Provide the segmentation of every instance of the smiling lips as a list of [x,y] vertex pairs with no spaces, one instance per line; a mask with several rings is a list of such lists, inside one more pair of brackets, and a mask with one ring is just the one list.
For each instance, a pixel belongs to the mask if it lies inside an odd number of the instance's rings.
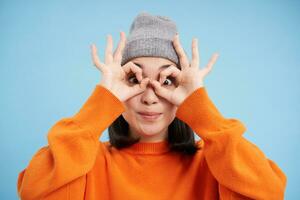
[[163,113],[151,112],[139,112],[140,115],[145,119],[149,120],[150,119],[151,120],[156,119]]

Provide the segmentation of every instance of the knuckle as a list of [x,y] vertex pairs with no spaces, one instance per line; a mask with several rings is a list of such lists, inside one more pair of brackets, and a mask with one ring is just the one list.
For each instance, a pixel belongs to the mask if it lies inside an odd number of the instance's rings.
[[128,62],[124,64],[123,67],[124,68],[128,68],[131,64],[132,63]]
[[167,75],[166,74],[166,71],[164,70],[165,71],[161,71],[160,75],[163,76]]
[[177,70],[179,69],[175,66],[173,65],[172,64],[170,68],[173,70]]

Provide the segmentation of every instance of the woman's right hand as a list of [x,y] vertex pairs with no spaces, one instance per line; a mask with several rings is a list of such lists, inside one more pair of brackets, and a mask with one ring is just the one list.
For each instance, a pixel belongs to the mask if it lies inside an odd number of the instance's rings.
[[[150,78],[143,79],[142,74],[142,69],[140,68],[132,62],[128,61],[125,65],[121,66],[122,55],[126,42],[126,37],[124,32],[120,32],[120,40],[117,48],[114,53],[112,53],[113,49],[113,42],[111,34],[107,36],[107,44],[105,54],[105,63],[101,62],[97,54],[97,49],[94,43],[91,46],[93,63],[102,73],[102,79],[99,85],[103,86],[113,93],[119,100],[123,102],[132,97],[143,92],[146,88]],[[132,83],[128,81],[128,78],[131,78],[131,74],[135,76],[139,83],[139,84]]]

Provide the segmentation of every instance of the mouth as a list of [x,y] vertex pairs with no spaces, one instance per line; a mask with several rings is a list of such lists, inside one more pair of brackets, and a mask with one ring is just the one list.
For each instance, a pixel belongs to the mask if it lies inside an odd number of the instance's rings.
[[162,114],[162,113],[147,112],[141,112],[137,113],[144,119],[149,120],[155,120],[159,118]]

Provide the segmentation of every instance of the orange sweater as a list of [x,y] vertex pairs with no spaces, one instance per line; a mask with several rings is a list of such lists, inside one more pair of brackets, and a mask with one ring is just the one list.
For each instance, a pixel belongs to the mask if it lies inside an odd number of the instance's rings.
[[49,145],[42,148],[35,154],[27,167],[19,174],[17,186],[19,196],[24,200],[34,199],[73,200],[80,200],[84,199],[93,200],[99,199],[104,200],[133,200],[137,199],[148,200],[189,200],[198,199],[209,200],[220,199],[224,200],[245,199],[279,200],[284,198],[287,178],[280,168],[273,161],[268,159],[260,149],[242,136],[246,129],[243,123],[235,119],[228,119],[223,117],[211,101],[204,87],[198,89],[185,99],[176,112],[176,117],[187,123],[202,140],[197,141],[197,145],[204,147],[192,156],[183,156],[182,154],[169,151],[167,142],[147,143],[138,143],[125,149],[108,151],[107,146],[108,142],[99,141],[100,134],[126,109],[120,100],[104,87],[97,85],[92,93],[78,113],[71,117],[61,119],[49,130],[48,137]]

